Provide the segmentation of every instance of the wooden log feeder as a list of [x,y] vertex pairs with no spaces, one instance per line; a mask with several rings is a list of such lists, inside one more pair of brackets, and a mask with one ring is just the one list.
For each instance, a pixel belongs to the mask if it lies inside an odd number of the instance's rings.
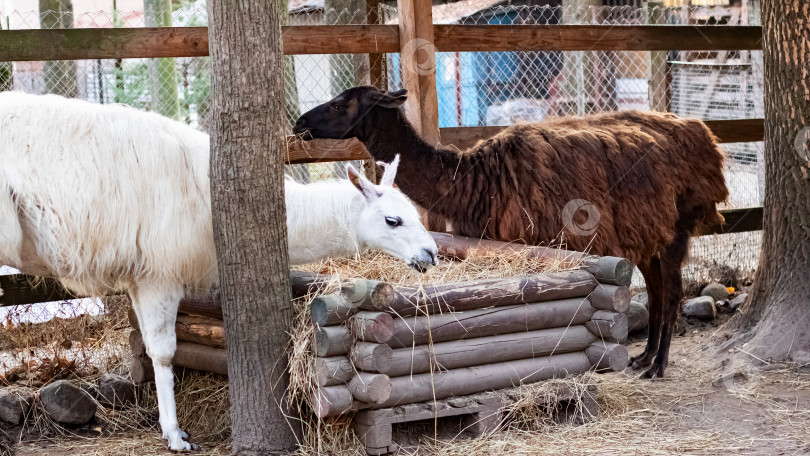
[[[464,259],[474,248],[497,252],[524,251],[529,257],[553,262],[564,269],[560,272],[430,285],[421,287],[397,285],[360,278],[344,284],[335,293],[318,295],[309,301],[309,315],[315,330],[310,341],[314,358],[313,395],[309,402],[316,417],[325,418],[353,411],[366,413],[357,430],[379,440],[375,425],[386,433],[395,409],[398,423],[410,419],[401,415],[404,405],[441,401],[458,402],[453,399],[590,371],[621,371],[628,364],[627,348],[621,344],[627,339],[628,325],[625,313],[629,309],[632,266],[625,258],[595,257],[576,252],[472,239],[434,233],[443,256]],[[218,296],[183,299],[176,325],[178,346],[174,361],[179,366],[227,374],[224,325]],[[136,328],[130,339],[134,357],[132,373],[140,380],[149,380],[152,369]],[[299,297],[321,289],[331,278],[293,272],[293,295]],[[441,412],[450,415],[486,407],[479,405]],[[386,416],[389,424],[372,424],[370,416]],[[423,403],[413,419],[424,413]],[[137,328],[137,320],[131,315],[131,324]]]

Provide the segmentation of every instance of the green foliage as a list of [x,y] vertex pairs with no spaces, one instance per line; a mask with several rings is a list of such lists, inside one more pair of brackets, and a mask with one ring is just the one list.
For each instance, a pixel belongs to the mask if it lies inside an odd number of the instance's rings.
[[116,82],[114,90],[114,98],[116,103],[123,103],[139,109],[147,109],[150,89],[150,79],[148,69],[146,63],[139,63],[137,64],[117,67],[115,71],[115,78]]

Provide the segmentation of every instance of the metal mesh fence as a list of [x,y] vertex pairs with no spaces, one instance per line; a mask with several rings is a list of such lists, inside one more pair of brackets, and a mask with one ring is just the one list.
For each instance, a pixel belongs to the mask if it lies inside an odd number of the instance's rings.
[[[438,52],[436,75],[440,127],[498,125],[536,121],[556,115],[583,114],[622,109],[662,109],[707,120],[763,117],[763,81],[761,52],[696,52],[673,50],[668,52],[614,51],[541,52]],[[37,93],[56,93],[102,103],[125,103],[144,110],[153,110],[205,130],[209,127],[211,63],[209,58],[176,58],[34,62],[0,62],[0,88]],[[434,23],[491,25],[566,24],[715,24],[719,25],[758,24],[758,13],[727,6],[647,8],[636,6],[502,6],[495,0],[464,0],[434,6]],[[286,69],[287,131],[300,114],[352,86],[364,83],[393,89],[401,86],[398,53],[376,56],[343,54],[287,56]],[[751,276],[759,257],[760,232],[701,237],[692,241],[691,259],[685,271],[685,279],[700,282],[720,278],[731,284]],[[0,11],[2,29],[32,29],[71,26],[77,28],[144,27],[154,11],[73,13]],[[730,156],[724,175],[732,193],[727,208],[739,208],[762,205],[763,143],[724,144]],[[289,25],[313,25],[397,23],[397,9],[383,5],[370,14],[365,8],[332,9],[315,2],[291,2]],[[21,308],[0,309],[0,321],[10,326],[52,319],[60,312],[65,315],[105,313],[103,302],[84,301],[64,310],[52,304]],[[301,182],[344,175],[344,163],[295,165],[287,170]],[[171,12],[173,26],[207,26],[204,3]]]

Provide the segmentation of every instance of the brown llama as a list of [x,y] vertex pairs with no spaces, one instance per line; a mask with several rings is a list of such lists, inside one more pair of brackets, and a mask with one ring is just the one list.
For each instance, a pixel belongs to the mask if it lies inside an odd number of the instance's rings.
[[[566,117],[510,127],[466,150],[434,147],[420,138],[399,108],[406,99],[406,91],[387,92],[371,87],[355,87],[306,113],[298,121],[293,131],[305,138],[359,139],[376,160],[391,161],[396,154],[402,155],[396,182],[401,190],[418,204],[449,219],[459,234],[539,245],[563,238],[569,249],[588,250],[593,254],[623,256],[638,266],[645,279],[649,297],[650,321],[646,350],[630,362],[635,369],[649,367],[644,377],[664,376],[673,329],[683,295],[681,267],[687,253],[689,236],[699,224],[723,223],[715,205],[729,197],[723,174],[724,154],[718,149],[714,135],[702,122],[665,113],[629,111],[608,113],[584,117]],[[587,200],[588,216],[575,209],[572,217],[569,202]]]

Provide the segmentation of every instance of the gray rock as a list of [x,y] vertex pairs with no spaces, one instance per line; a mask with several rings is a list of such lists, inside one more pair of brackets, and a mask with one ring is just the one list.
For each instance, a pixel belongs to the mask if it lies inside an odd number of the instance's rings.
[[644,307],[649,308],[648,300],[648,296],[647,292],[641,292],[634,296],[633,295],[632,301],[635,301],[643,305]]
[[60,423],[69,424],[84,424],[90,421],[94,417],[97,406],[95,402],[88,393],[66,380],[59,380],[43,387],[40,391],[40,400],[44,409],[53,420]]
[[703,320],[713,320],[716,316],[716,310],[712,296],[701,296],[687,300],[684,304],[682,312],[684,316],[696,318]]
[[715,301],[719,301],[728,299],[729,295],[727,288],[722,284],[714,282],[707,285],[701,292],[701,296],[708,296],[712,297]]
[[731,310],[736,310],[736,308],[743,304],[747,299],[748,297],[748,293],[741,293],[741,294],[737,296],[730,301],[728,305]]
[[649,320],[649,311],[642,303],[635,301],[631,301],[630,306],[625,313],[628,320],[628,332],[630,333],[647,328]]
[[17,425],[21,424],[33,401],[33,394],[29,389],[23,388],[4,388],[0,390],[0,421],[11,423],[13,425]]
[[98,397],[100,402],[106,406],[119,407],[135,401],[135,385],[124,376],[108,373],[103,375],[99,381],[98,388]]

